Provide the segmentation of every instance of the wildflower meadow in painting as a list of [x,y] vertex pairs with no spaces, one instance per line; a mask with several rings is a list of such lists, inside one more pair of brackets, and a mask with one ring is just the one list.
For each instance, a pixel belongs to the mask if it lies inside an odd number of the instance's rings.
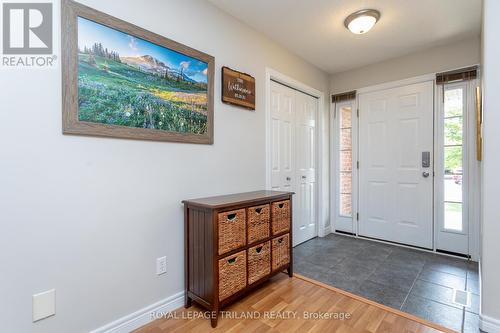
[[207,130],[208,97],[207,82],[207,72],[208,64],[177,52],[80,17],[78,21],[78,91],[79,121],[139,128],[145,128],[192,134],[205,134]]

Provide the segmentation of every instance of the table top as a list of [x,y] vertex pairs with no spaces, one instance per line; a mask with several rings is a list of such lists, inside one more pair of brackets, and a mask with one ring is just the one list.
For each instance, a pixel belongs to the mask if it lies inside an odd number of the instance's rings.
[[283,198],[294,194],[294,192],[279,191],[263,190],[259,190],[261,191],[256,191],[232,194],[187,200],[183,200],[182,203],[190,205],[200,206],[210,208],[218,208],[233,204],[238,204],[260,200],[267,199],[271,200]]

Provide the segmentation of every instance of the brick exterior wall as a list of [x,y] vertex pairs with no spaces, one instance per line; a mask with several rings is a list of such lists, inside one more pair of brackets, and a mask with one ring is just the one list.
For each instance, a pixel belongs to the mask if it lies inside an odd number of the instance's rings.
[[339,178],[340,180],[339,185],[340,199],[339,197],[340,205],[340,214],[346,216],[351,216],[352,214],[352,159],[352,115],[351,108],[342,108],[340,111],[340,149],[339,156],[340,164],[339,162],[340,172]]

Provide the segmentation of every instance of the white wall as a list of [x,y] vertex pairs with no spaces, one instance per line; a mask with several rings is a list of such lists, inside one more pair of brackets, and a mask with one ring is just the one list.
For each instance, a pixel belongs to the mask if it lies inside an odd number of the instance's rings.
[[[112,1],[84,0],[85,4],[215,56],[216,67],[215,88],[215,142],[213,146],[69,136],[61,135],[61,70],[12,70],[0,74],[0,270],[0,321],[2,332],[82,332],[91,330],[183,290],[183,221],[181,199],[261,189],[265,187],[265,119],[264,92],[265,66],[269,67],[326,93],[329,79],[327,75],[203,0],[132,0]],[[220,103],[220,69],[223,64],[256,76],[257,111],[252,112]],[[52,288],[57,289],[57,316],[31,324],[31,295]],[[155,276],[155,258],[167,255],[167,274],[160,277]]]
[[400,80],[426,74],[459,68],[480,63],[480,40],[478,35],[478,37],[443,46],[432,48],[400,57],[340,73],[333,74],[330,79],[330,88],[332,93],[338,93],[357,89],[386,82]]
[[499,258],[500,250],[500,213],[498,206],[500,195],[500,179],[498,175],[500,168],[500,133],[499,129],[500,121],[500,96],[498,91],[500,86],[500,45],[498,41],[498,33],[500,29],[500,22],[497,18],[500,14],[500,2],[496,0],[484,0],[483,5],[483,64],[484,122],[483,179],[482,186],[483,190],[482,225],[481,292],[481,325],[484,330],[490,332],[500,332],[500,262]]

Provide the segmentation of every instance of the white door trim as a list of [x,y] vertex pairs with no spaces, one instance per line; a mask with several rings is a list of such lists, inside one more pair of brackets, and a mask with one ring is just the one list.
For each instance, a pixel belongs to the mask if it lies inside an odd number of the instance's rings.
[[328,202],[328,197],[325,198],[323,194],[324,183],[323,170],[324,157],[321,153],[323,149],[323,118],[325,102],[324,98],[324,93],[271,68],[266,67],[265,71],[266,76],[265,83],[265,117],[266,121],[265,125],[266,135],[266,189],[271,189],[271,100],[270,95],[271,81],[273,80],[317,98],[318,100],[318,108],[316,117],[317,121],[316,140],[317,144],[315,153],[316,159],[316,179],[318,184],[315,195],[316,195],[316,215],[318,219],[318,228],[317,233],[319,237],[323,237],[330,232],[325,230],[325,217],[323,213],[323,204]]
[[427,74],[406,79],[388,82],[376,85],[364,87],[356,90],[357,91],[356,96],[357,101],[359,96],[359,95],[363,93],[372,92],[381,90],[385,90],[413,84],[420,83],[428,81],[435,81],[435,73],[430,73],[432,74]]

